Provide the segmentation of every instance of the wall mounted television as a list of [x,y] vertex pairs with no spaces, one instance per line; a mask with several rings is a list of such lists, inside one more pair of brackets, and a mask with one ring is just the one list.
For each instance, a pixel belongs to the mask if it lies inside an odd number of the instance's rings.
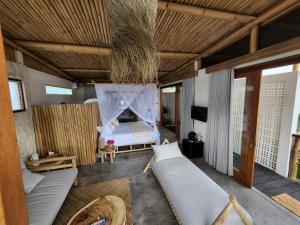
[[191,111],[191,118],[197,120],[204,122],[207,122],[207,107],[196,106],[192,106]]

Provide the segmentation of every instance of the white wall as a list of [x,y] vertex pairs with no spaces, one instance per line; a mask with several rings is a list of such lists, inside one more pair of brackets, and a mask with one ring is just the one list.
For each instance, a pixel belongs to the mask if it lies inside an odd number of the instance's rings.
[[58,104],[62,102],[69,103],[81,103],[83,100],[83,92],[78,91],[74,91],[72,96],[68,96],[48,95],[45,94],[45,84],[63,87],[72,87],[73,82],[62,79],[46,73],[29,68],[23,64],[7,61],[8,75],[10,78],[14,78],[22,80],[25,102],[26,111],[14,113],[15,123],[17,136],[17,140],[20,153],[23,158],[24,159],[36,152],[35,136],[34,132],[31,106],[37,104]]
[[22,80],[25,104],[26,111],[14,113],[15,123],[17,138],[18,147],[21,155],[24,160],[29,156],[36,152],[36,146],[35,137],[32,118],[31,101],[29,87],[29,81],[28,76],[24,75],[28,73],[28,69],[26,66],[12,62],[7,62],[8,74],[9,78],[13,78]]
[[281,127],[280,132],[278,153],[276,167],[275,172],[283,176],[288,176],[290,157],[291,148],[292,142],[292,133],[296,133],[300,104],[300,83],[299,76],[298,72],[291,72],[283,75],[289,75],[286,78],[287,85],[286,94],[284,98],[283,106],[283,110],[281,122]]
[[[29,76],[29,86],[31,98],[31,101],[32,105],[49,104],[58,104],[63,102],[68,104],[73,103],[81,103],[83,102],[83,89],[78,89],[78,92],[75,88],[73,91],[73,95],[47,95],[45,91],[45,85],[58,86],[58,87],[71,88],[73,87],[74,83],[68,80],[63,79],[46,73],[29,68],[28,67],[28,72],[27,76]],[[82,91],[78,93],[79,90],[82,90]]]
[[[208,106],[209,86],[209,76],[206,74],[204,69],[198,71],[198,75],[195,79],[195,94],[194,105],[199,106],[206,107]],[[196,132],[198,136],[199,140],[201,138],[204,142],[206,138],[206,123],[196,120],[194,120],[194,132]]]

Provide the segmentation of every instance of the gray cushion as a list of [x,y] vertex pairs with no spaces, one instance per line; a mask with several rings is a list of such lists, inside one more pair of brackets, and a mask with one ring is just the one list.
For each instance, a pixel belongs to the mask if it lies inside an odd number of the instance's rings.
[[26,199],[29,217],[30,225],[51,225],[53,222],[65,199],[78,173],[77,168],[71,168],[69,169],[59,170],[43,173],[45,177],[33,190],[31,193],[26,195]]
[[26,193],[27,194],[28,194],[43,180],[45,176],[37,173],[33,173],[26,168],[22,170],[22,174],[23,178],[24,189]]
[[24,189],[27,194],[29,194],[34,188],[44,177],[43,175],[35,173],[33,173],[26,168],[24,161],[20,158],[20,164],[22,172],[23,181]]
[[[186,157],[176,158],[156,162],[152,161],[152,168],[157,177],[169,200],[172,204],[179,218],[183,225],[211,225],[228,202],[229,195],[219,186],[203,172],[190,161]],[[233,209],[224,224],[228,225],[243,224],[237,212]],[[248,214],[246,215],[252,220]]]

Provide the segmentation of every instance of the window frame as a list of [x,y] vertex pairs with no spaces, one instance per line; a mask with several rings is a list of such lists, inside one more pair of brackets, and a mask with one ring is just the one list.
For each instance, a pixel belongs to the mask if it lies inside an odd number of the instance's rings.
[[[50,95],[51,97],[51,95],[66,96],[73,96],[73,89],[68,87],[57,86],[55,85],[45,84],[45,93],[46,95]],[[71,94],[51,94],[47,93],[47,86],[50,87],[65,89],[67,89],[71,90]]]
[[[11,78],[8,79],[9,83],[10,81],[14,82],[18,82],[19,92],[21,95],[21,99],[23,107],[22,109],[14,110],[12,108],[13,113],[23,112],[26,111],[26,106],[24,94],[23,83],[21,79]],[[12,103],[11,101],[11,105],[12,107]]]

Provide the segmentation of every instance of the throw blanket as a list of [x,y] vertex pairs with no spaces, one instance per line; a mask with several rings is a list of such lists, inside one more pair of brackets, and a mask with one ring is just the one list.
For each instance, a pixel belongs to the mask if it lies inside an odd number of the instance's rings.
[[132,135],[139,137],[140,136],[144,136],[151,135],[151,132],[145,123],[144,125],[144,122],[140,121],[139,122],[135,122],[129,123],[129,127],[132,133]]

